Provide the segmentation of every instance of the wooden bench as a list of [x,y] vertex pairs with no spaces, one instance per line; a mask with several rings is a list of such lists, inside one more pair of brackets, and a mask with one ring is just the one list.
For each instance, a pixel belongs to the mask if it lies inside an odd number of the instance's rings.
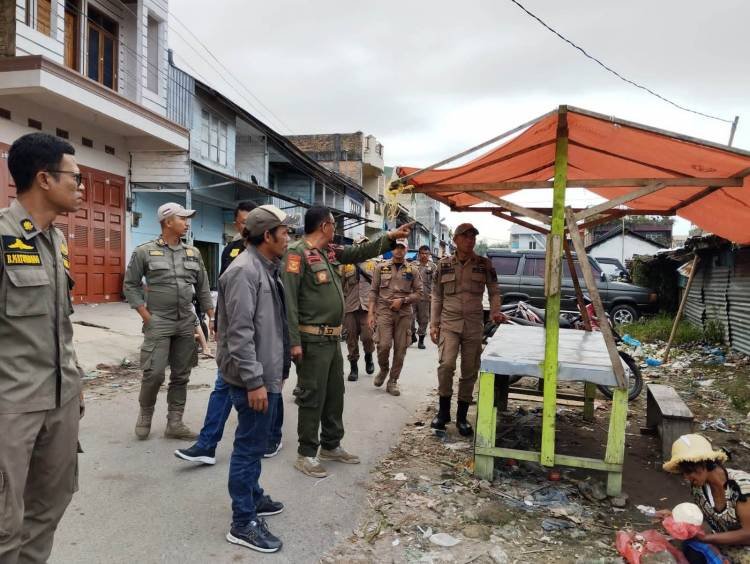
[[692,432],[694,416],[688,407],[672,387],[658,384],[647,384],[647,415],[646,426],[651,429],[655,429],[660,437],[662,448],[662,460],[670,460],[672,444],[681,436]]

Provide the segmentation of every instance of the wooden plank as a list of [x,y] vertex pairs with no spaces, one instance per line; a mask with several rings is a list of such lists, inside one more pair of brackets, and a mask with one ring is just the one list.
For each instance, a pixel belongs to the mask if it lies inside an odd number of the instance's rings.
[[572,211],[566,209],[566,215],[570,234],[584,277],[593,305],[600,322],[599,326],[603,336],[613,368],[614,374],[621,388],[627,388],[627,379],[614,340],[612,329],[607,321],[606,312],[603,305],[596,281],[593,275],[590,263]]
[[[558,366],[560,295],[560,271],[546,267],[545,288],[556,291],[548,295],[545,306],[545,353],[542,369],[544,385],[544,399],[542,419],[541,464],[552,467],[555,458],[556,402]],[[559,109],[556,138],[555,169],[553,196],[553,208],[548,239],[548,254],[560,261],[562,240],[564,233],[564,212],[568,167],[568,129],[566,108],[562,105]],[[552,281],[552,275],[557,275],[559,279]],[[550,246],[556,247],[550,250]]]
[[[508,393],[508,399],[520,401],[539,402],[543,402],[543,397],[530,394],[520,393]],[[562,399],[558,394],[557,400],[557,404],[560,405],[574,407],[583,407],[585,402],[578,400]]]
[[508,201],[489,194],[481,193],[475,193],[474,196],[485,201],[496,204],[507,210],[538,221],[546,225],[550,223],[550,218],[547,216],[520,205]]
[[513,223],[517,224],[545,235],[550,232],[547,228],[534,224],[525,221],[509,214],[498,212],[492,212],[497,217]]
[[676,316],[674,320],[666,348],[663,357],[663,362],[668,362],[670,352],[673,341],[676,335],[677,329],[685,309],[689,294],[699,262],[699,257],[696,253],[693,260],[690,274],[680,302]]
[[669,211],[673,214],[682,209],[708,196],[714,192],[719,190],[722,188],[714,186],[707,188],[672,207]]
[[[687,188],[718,186],[725,188],[742,187],[742,177],[725,177],[721,178],[699,177],[658,177],[636,178],[597,179],[585,179],[573,180],[569,183],[571,188],[606,188],[643,187],[652,185],[658,182],[664,183],[665,187],[680,187]],[[462,183],[450,184],[426,184],[412,187],[413,192],[432,193],[468,193],[505,190],[510,191],[516,191],[526,189],[549,189],[554,187],[554,182],[537,180],[521,181],[516,180],[495,182],[466,184]]]
[[[613,464],[597,459],[560,454],[556,454],[554,464],[557,465],[609,472],[618,472],[622,470],[621,465]],[[540,462],[541,453],[534,451],[528,451],[506,448],[496,447],[494,448],[482,448],[477,450],[480,454],[499,458],[503,458],[528,461],[533,462]]]
[[645,187],[643,187],[630,193],[611,199],[580,212],[574,216],[577,221],[583,220],[631,201],[665,188],[665,183],[659,182]]
[[495,375],[488,372],[481,372],[479,379],[479,396],[477,404],[477,418],[475,440],[474,473],[482,479],[492,481],[494,470],[494,459],[490,456],[477,454],[478,448],[491,448],[495,446],[496,411],[494,405],[494,383]]
[[594,403],[596,392],[596,385],[590,382],[586,382],[584,386],[584,405],[583,416],[584,420],[589,421],[589,422],[594,420],[594,412],[595,410]]
[[693,419],[694,417],[692,412],[672,386],[657,384],[647,384],[647,404],[649,399],[653,399],[657,406],[662,417]]
[[578,276],[569,246],[567,237],[563,239],[563,245],[576,297],[578,309],[583,321],[585,330],[589,332],[593,329],[592,328],[587,309],[586,308]]
[[627,420],[628,398],[628,389],[624,387],[614,389],[610,417],[607,444],[604,461],[608,463],[620,467],[619,472],[609,472],[607,479],[607,495],[614,496],[621,494],[622,484],[622,465],[624,461],[625,443],[625,436]]
[[475,146],[427,167],[421,169],[405,176],[393,182],[392,185],[402,184],[422,173],[433,170],[495,143],[514,134],[524,130],[551,115],[554,112],[548,112],[514,128]]

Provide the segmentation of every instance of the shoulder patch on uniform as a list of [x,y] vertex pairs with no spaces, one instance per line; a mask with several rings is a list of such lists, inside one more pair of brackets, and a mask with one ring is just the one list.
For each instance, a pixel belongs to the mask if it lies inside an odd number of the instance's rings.
[[164,250],[152,249],[150,250],[149,251],[149,255],[152,256],[164,256]]
[[3,260],[5,265],[10,266],[36,266],[41,265],[41,258],[34,239],[27,241],[23,241],[18,237],[10,235],[2,235]]
[[308,249],[304,249],[304,254],[306,263],[311,266],[315,263],[322,262],[322,257],[314,250]]
[[231,258],[235,258],[239,255],[240,249],[241,248],[237,247],[235,248],[234,248],[230,251],[229,255]]
[[186,248],[185,250],[186,256],[191,257],[193,257],[195,253],[195,251],[191,248]]
[[164,239],[160,237],[155,242],[157,245],[162,246],[167,246],[166,240],[165,242]]
[[300,273],[301,265],[301,256],[296,254],[288,254],[286,259],[287,263],[286,270],[287,273],[298,274]]

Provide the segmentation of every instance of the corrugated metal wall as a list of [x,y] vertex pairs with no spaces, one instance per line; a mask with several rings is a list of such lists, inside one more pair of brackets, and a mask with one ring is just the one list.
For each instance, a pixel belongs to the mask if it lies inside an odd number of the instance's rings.
[[167,114],[168,118],[188,129],[192,129],[192,104],[195,91],[194,79],[191,76],[170,64],[169,69]]
[[734,270],[728,294],[730,333],[732,346],[743,353],[750,354],[750,248],[745,248],[735,252]]
[[704,328],[709,321],[720,322],[724,330],[725,340],[732,348],[750,355],[750,247],[737,250],[721,249],[701,252],[699,266],[687,301],[685,315],[688,320]]

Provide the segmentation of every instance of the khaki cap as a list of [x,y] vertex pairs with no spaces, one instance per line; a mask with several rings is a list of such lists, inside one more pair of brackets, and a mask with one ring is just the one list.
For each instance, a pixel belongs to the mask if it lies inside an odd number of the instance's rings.
[[174,202],[168,202],[159,207],[157,211],[157,217],[160,222],[172,216],[176,216],[188,218],[192,217],[196,214],[196,210],[190,210],[179,204]]
[[719,450],[714,450],[711,444],[706,438],[701,435],[695,434],[687,434],[678,438],[672,445],[670,460],[663,464],[663,469],[668,472],[673,473],[679,473],[679,466],[681,462],[693,462],[712,461],[725,462],[727,459],[727,454]]
[[245,222],[245,227],[252,238],[263,234],[267,231],[270,231],[282,225],[289,226],[293,225],[293,218],[277,207],[272,205],[262,205],[252,210],[248,215]]
[[399,246],[400,245],[408,249],[409,245],[408,243],[408,239],[404,238],[399,238],[401,239],[397,239],[395,243],[395,246]]
[[454,236],[461,235],[473,231],[474,235],[478,235],[479,231],[470,223],[462,223],[456,228],[454,232]]

